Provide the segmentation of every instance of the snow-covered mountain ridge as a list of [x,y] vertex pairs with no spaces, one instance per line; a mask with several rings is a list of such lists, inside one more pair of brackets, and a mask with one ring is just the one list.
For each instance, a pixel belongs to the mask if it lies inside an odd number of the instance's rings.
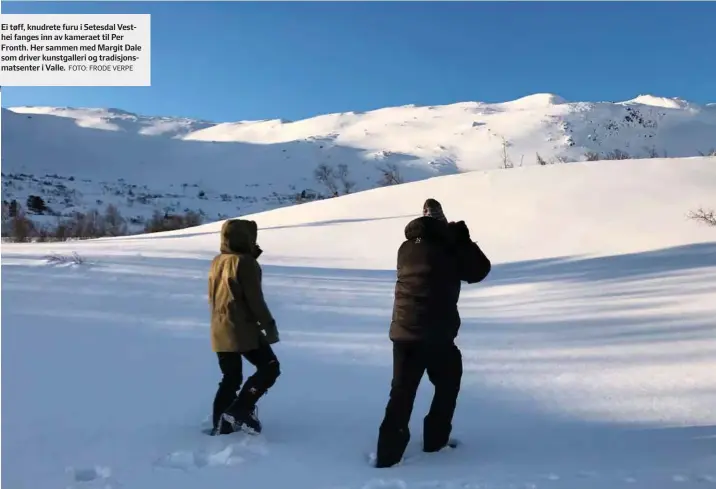
[[366,190],[381,185],[386,173],[399,173],[399,181],[414,181],[441,175],[591,159],[697,156],[710,153],[716,146],[716,104],[697,105],[681,99],[643,95],[624,102],[568,102],[555,94],[536,94],[503,103],[465,102],[439,106],[402,106],[369,111],[329,114],[297,121],[274,120],[219,123],[185,118],[141,116],[118,109],[33,107],[16,107],[2,110],[3,201],[16,199],[23,204],[29,195],[40,195],[54,212],[62,214],[115,203],[125,216],[141,220],[157,209],[171,213],[197,209],[212,219],[290,205],[303,190],[328,195],[345,192],[339,177],[334,188],[315,181],[314,171],[320,164],[336,170],[343,164],[350,191]]

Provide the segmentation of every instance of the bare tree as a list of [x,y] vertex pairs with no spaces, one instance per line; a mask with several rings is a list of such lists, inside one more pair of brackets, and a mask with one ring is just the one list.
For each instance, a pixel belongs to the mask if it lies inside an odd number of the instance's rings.
[[183,217],[184,225],[186,227],[193,227],[201,225],[203,221],[202,215],[197,212],[188,210]]
[[60,241],[64,241],[72,237],[71,232],[72,230],[70,225],[64,220],[58,217],[57,222],[53,234],[53,239]]
[[698,221],[706,224],[712,226],[716,226],[716,212],[712,209],[708,210],[700,208],[695,211],[691,211],[688,216],[690,219]]
[[106,207],[104,218],[104,225],[107,236],[122,236],[127,234],[127,223],[116,206],[111,204]]
[[623,160],[630,159],[630,155],[626,152],[619,149],[614,149],[614,150],[604,155],[604,159],[607,160]]
[[503,136],[502,138],[502,168],[507,169],[513,168],[514,166],[513,162],[510,159],[507,150],[509,144]]
[[654,146],[650,147],[646,147],[645,150],[648,158],[659,158],[660,156],[658,152]]
[[18,210],[15,216],[11,218],[10,227],[10,237],[13,241],[20,242],[27,242],[37,235],[37,230],[34,224],[25,214],[20,208]]
[[716,157],[716,148],[712,148],[706,152],[698,151],[700,152],[698,152],[700,156],[715,157]]
[[326,187],[331,195],[336,195],[338,192],[338,186],[336,182],[336,176],[334,171],[331,167],[324,163],[318,165],[314,172],[314,177],[318,183]]
[[344,194],[348,194],[352,192],[352,191],[355,186],[355,182],[349,179],[349,170],[347,164],[339,164],[337,168],[336,176],[341,184]]
[[4,238],[9,235],[11,219],[10,212],[10,205],[3,200],[2,207],[2,216],[1,233]]
[[388,163],[381,167],[378,168],[381,174],[381,178],[379,179],[378,184],[382,186],[398,185],[404,183],[404,181],[396,164],[392,163]]
[[546,166],[547,164],[547,162],[543,159],[539,153],[536,153],[536,156],[537,164],[541,166]]
[[16,216],[20,207],[20,205],[14,198],[9,204],[8,211],[11,218]]
[[98,238],[106,235],[106,227],[104,218],[97,209],[93,209],[83,216],[84,218],[81,223],[81,232],[80,236],[88,238]]
[[150,220],[147,221],[144,228],[144,232],[149,233],[169,231],[188,228],[200,225],[203,220],[201,214],[193,211],[188,211],[183,215],[178,214],[172,215],[155,210]]

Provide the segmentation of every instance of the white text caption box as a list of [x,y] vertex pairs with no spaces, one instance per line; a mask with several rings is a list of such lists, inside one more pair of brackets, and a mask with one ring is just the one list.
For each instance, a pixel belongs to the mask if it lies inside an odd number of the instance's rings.
[[0,18],[0,86],[151,86],[150,14],[2,14]]

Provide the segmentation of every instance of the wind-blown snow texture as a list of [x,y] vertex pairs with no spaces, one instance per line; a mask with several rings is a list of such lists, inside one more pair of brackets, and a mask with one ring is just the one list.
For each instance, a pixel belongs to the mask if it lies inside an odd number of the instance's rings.
[[[220,222],[171,233],[58,244],[4,244],[2,257],[3,409],[3,488],[104,488],[425,489],[509,489],[702,488],[716,485],[716,229],[685,219],[687,210],[712,203],[716,187],[716,165],[709,157],[584,163],[447,176],[253,215],[259,224],[267,299],[277,318],[283,341],[277,347],[283,375],[259,407],[266,431],[260,438],[208,437],[201,433],[220,374],[209,345],[206,279],[209,261],[217,250]],[[454,432],[465,444],[455,451],[422,456],[419,451],[421,421],[433,393],[426,379],[416,404],[410,455],[402,466],[381,471],[367,465],[389,390],[391,352],[387,334],[395,275],[395,256],[405,224],[419,213],[425,197],[439,198],[449,219],[466,219],[475,238],[494,262],[493,272],[483,284],[464,287],[460,305],[463,322],[459,343],[464,355],[465,372]],[[81,264],[45,262],[45,255],[71,256],[74,251],[87,261]]]
[[331,114],[293,122],[277,120],[218,123],[176,118],[140,116],[116,109],[80,109],[41,107],[18,107],[2,111],[3,199],[24,202],[29,194],[41,195],[56,212],[65,213],[116,204],[127,218],[148,217],[155,209],[172,212],[199,210],[211,219],[255,212],[292,204],[303,189],[329,194],[312,176],[318,164],[347,165],[356,190],[375,188],[381,176],[379,169],[395,164],[405,182],[443,175],[504,167],[505,154],[514,167],[537,165],[537,153],[546,162],[584,160],[588,151],[605,155],[619,149],[635,158],[660,156],[681,157],[711,152],[716,145],[716,110],[713,105],[699,106],[682,100],[645,96],[621,103],[569,103],[553,94],[537,94],[499,104],[469,102],[427,107],[393,107],[361,113]]

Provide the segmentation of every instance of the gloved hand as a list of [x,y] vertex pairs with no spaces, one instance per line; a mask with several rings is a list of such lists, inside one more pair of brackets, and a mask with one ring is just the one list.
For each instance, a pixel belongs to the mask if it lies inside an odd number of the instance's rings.
[[276,343],[280,341],[279,334],[275,320],[265,325],[260,325],[261,331],[263,335],[264,340],[268,341],[268,344],[272,344]]
[[455,222],[449,224],[455,234],[456,242],[468,242],[471,240],[470,236],[470,232],[467,226],[464,221]]

